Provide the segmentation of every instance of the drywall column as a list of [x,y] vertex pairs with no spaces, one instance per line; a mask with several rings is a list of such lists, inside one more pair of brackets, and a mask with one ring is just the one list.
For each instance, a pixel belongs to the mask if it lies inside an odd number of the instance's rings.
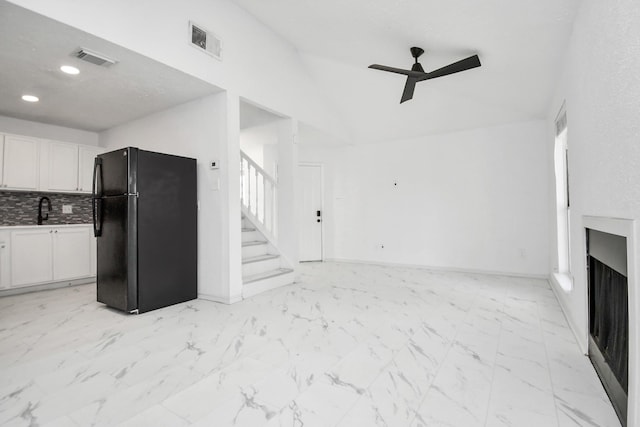
[[[167,149],[177,141],[183,141],[182,148],[188,144],[193,145],[193,156],[197,157],[198,171],[198,298],[220,301],[219,295],[224,292],[224,284],[221,271],[225,268],[221,258],[225,251],[221,244],[222,237],[226,231],[221,227],[223,212],[221,207],[224,203],[220,193],[221,169],[210,169],[210,161],[219,157],[225,141],[224,134],[219,133],[225,119],[226,99],[223,92],[208,98],[202,109],[197,111],[198,125],[207,130],[199,139],[191,138],[187,135],[181,137],[167,138],[164,143]],[[149,123],[147,128],[154,129],[159,127],[158,122],[170,126],[183,132],[189,124],[184,117],[191,117],[195,119],[196,111],[188,108],[183,112],[175,116],[171,122],[166,117],[162,116],[154,123]],[[154,135],[154,138],[142,138],[153,144],[157,144],[159,137]]]
[[222,278],[223,284],[228,284],[228,304],[242,300],[241,227],[240,184],[240,103],[239,96],[231,92],[226,92],[226,138],[221,147],[221,189],[223,228],[223,274]]
[[[202,191],[211,191],[219,195],[219,208],[218,215],[205,215],[199,227],[200,239],[209,227],[218,231],[219,241],[217,246],[220,250],[210,254],[217,259],[204,258],[200,269],[211,274],[201,274],[198,298],[230,304],[242,300],[241,250],[240,195],[239,97],[233,93],[225,92],[216,96],[218,110],[221,117],[217,121],[217,140],[220,141],[217,153],[210,153],[204,160],[204,178],[199,185],[208,187]],[[218,272],[211,272],[211,265],[220,267]],[[214,160],[217,164],[217,169],[210,166]],[[215,280],[212,275],[218,275]]]
[[295,176],[298,159],[297,147],[298,127],[297,119],[283,119],[278,124],[278,169],[277,173],[278,185],[277,203],[278,209],[278,247],[283,257],[296,269],[298,261],[297,220],[295,213]]

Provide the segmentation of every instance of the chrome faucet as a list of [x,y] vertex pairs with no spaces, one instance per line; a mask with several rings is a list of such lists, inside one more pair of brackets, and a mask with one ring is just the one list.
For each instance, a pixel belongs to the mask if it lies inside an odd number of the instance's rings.
[[[42,221],[44,220],[48,220],[48,212],[52,211],[51,203],[50,199],[45,196],[40,198],[38,208],[37,224],[42,226]],[[47,203],[47,212],[46,212],[44,217],[42,216],[42,212],[43,202],[46,201]]]

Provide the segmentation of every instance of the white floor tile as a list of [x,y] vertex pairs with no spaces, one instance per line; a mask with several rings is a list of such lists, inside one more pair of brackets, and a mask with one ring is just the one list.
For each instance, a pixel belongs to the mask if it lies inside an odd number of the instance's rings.
[[316,263],[302,266],[297,284],[276,289],[230,306],[197,300],[136,316],[123,314],[95,302],[95,284],[0,298],[0,424],[10,426],[49,425],[53,427],[94,425],[215,426],[458,426],[620,426],[615,413],[588,359],[580,351],[547,281],[540,280],[358,264]]

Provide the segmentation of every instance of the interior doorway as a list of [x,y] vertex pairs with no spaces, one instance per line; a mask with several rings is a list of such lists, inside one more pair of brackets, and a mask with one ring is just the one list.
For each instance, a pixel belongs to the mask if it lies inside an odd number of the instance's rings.
[[322,180],[323,172],[322,165],[318,164],[300,164],[298,167],[298,176],[299,182],[297,199],[298,203],[299,221],[299,262],[323,261],[323,189]]

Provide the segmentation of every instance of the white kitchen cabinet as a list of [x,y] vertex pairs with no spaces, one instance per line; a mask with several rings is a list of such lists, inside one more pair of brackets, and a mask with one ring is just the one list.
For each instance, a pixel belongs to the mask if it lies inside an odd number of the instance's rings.
[[53,255],[52,235],[53,230],[48,228],[33,229],[33,228],[17,230],[11,233],[11,249],[10,253],[11,263],[11,278],[10,287],[16,287],[52,281],[53,277],[52,265]]
[[5,135],[4,139],[3,162],[3,173],[2,184],[3,188],[22,190],[37,190],[39,185],[39,150],[41,141],[35,138],[22,137],[10,135]]
[[79,153],[78,174],[78,191],[86,193],[91,193],[92,191],[93,169],[95,157],[103,152],[102,148],[96,147],[79,145],[78,155]]
[[94,158],[103,151],[98,147],[80,145],[54,141],[43,144],[41,160],[41,177],[40,188],[45,191],[79,192],[84,193],[91,193],[92,189],[93,168]]
[[[7,287],[15,288],[33,285],[86,278],[95,276],[95,239],[92,234],[92,227],[85,225],[76,226],[61,226],[17,227],[9,232],[0,232],[0,288]],[[5,254],[1,248],[3,239],[5,243]],[[11,236],[6,243],[6,234]]]
[[97,239],[93,234],[93,229],[90,230],[91,240],[91,267],[90,274],[92,276],[96,276],[97,274]]
[[4,159],[3,161],[4,155],[4,135],[0,133],[0,190],[3,186],[3,182],[4,183],[3,179]]
[[86,277],[91,275],[92,264],[91,255],[92,254],[91,245],[93,241],[91,230],[86,228],[59,228],[53,229],[53,281],[77,278]]
[[78,191],[78,145],[52,141],[47,144],[48,161],[42,165],[46,170],[47,181],[46,182],[47,190],[54,191]]
[[9,264],[10,258],[10,234],[7,232],[0,231],[0,289],[8,288],[10,285],[10,275],[9,277],[10,268]]
[[63,142],[43,140],[30,137],[4,134],[0,134],[0,189],[53,192],[91,193],[93,166],[95,157],[104,151],[99,147]]

